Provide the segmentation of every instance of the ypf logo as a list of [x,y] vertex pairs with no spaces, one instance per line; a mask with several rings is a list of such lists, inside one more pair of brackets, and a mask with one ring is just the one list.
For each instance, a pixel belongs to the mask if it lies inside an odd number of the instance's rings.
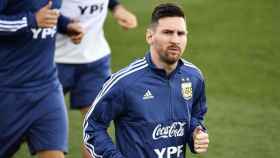
[[32,28],[31,30],[33,34],[33,39],[39,39],[37,38],[46,39],[48,37],[49,37],[53,38],[55,35],[57,31],[56,25],[55,27],[49,28]]
[[167,147],[159,149],[154,149],[154,151],[156,154],[158,158],[172,158],[176,157],[177,158],[181,157],[181,156],[183,152],[183,145],[178,145],[180,146],[175,146]]
[[81,15],[90,14],[88,15],[93,14],[97,12],[101,13],[103,11],[104,7],[104,3],[100,3],[102,4],[97,4],[82,6],[78,6],[78,7],[80,11],[80,13]]

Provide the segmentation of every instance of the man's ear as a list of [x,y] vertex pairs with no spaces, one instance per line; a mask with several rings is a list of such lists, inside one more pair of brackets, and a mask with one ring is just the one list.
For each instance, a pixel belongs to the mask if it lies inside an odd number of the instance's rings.
[[152,43],[152,30],[150,28],[146,30],[146,40],[149,45],[153,44]]

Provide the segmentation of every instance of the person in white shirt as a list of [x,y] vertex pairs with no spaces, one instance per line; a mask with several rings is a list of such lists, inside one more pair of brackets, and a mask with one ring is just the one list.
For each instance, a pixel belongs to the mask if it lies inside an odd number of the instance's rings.
[[[57,35],[55,58],[55,62],[57,63],[59,79],[63,86],[64,94],[69,93],[70,99],[70,109],[79,109],[83,117],[84,117],[89,108],[105,81],[111,74],[110,61],[111,61],[110,48],[104,36],[103,26],[109,9],[112,11],[113,16],[124,29],[131,29],[137,27],[137,21],[136,16],[129,11],[116,0],[63,0],[61,10],[60,10],[62,14],[70,18],[74,21],[78,21],[84,30],[85,34],[81,42],[78,45],[79,39],[69,37],[62,34]],[[82,145],[83,158],[87,158],[90,156]]]

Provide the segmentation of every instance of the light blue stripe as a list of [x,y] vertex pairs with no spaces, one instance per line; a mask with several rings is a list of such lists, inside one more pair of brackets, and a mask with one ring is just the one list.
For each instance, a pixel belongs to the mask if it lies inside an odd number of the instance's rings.
[[[110,79],[106,82],[104,84],[101,91],[104,91],[105,91],[105,90],[108,85],[109,84],[119,77],[120,76],[125,73],[135,68],[143,65],[146,64],[146,60],[144,59],[142,59],[141,62],[137,62],[137,61],[133,64],[132,64],[116,73],[112,75]],[[100,93],[102,96],[102,92]]]
[[20,20],[8,21],[0,20],[0,31],[7,31],[14,32],[20,29],[28,26],[27,23],[27,19],[28,18],[24,17]]
[[138,71],[138,69],[144,67],[142,66],[146,67],[147,65],[145,59],[144,61],[130,67],[121,73],[119,73],[109,80],[103,85],[105,85],[99,93],[95,100],[94,101],[89,111],[86,116],[86,120],[87,119],[93,110],[95,105],[101,98],[115,83],[116,82],[120,79],[129,74],[133,72]]
[[4,31],[15,32],[18,30],[22,28],[27,27],[27,24],[20,24],[22,25],[17,25],[12,27],[10,26],[4,26],[0,25],[0,31]]
[[24,17],[20,20],[16,20],[12,21],[11,20],[7,21],[3,20],[0,20],[0,24],[7,25],[12,24],[10,25],[17,24],[27,23],[27,19],[28,18]]
[[200,69],[198,67],[191,63],[183,59],[182,60],[185,66],[187,66],[195,69],[198,70],[201,75],[202,75],[202,73]]

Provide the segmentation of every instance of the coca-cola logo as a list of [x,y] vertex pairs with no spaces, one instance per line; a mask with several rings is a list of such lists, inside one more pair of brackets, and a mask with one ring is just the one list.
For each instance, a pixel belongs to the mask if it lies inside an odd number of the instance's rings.
[[153,131],[153,135],[152,135],[154,140],[157,140],[161,138],[167,138],[183,136],[184,134],[184,127],[186,123],[184,122],[174,122],[170,125],[164,126],[162,124],[158,124]]

